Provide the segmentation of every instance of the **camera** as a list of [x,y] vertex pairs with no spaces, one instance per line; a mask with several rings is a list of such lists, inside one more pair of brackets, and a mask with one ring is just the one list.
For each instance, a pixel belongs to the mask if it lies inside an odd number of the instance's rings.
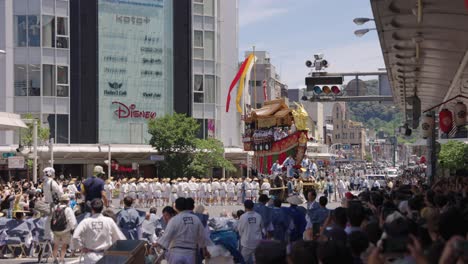
[[315,61],[316,60],[322,60],[324,56],[323,53],[317,53],[319,54],[314,54]]

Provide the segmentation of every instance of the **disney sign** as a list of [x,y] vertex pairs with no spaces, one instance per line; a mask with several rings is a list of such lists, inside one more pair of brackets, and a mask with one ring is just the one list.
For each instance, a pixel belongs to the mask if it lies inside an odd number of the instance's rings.
[[117,110],[114,111],[114,113],[117,117],[119,119],[135,118],[152,119],[156,118],[156,112],[148,111],[142,111],[137,109],[135,104],[127,105],[121,102],[115,101],[111,103],[113,104],[111,105],[117,105]]

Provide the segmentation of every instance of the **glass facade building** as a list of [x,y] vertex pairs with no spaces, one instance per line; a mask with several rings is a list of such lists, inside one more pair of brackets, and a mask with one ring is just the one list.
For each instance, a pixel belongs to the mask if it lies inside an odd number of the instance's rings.
[[137,0],[125,1],[99,0],[98,9],[98,41],[99,49],[98,58],[99,133],[99,143],[119,143],[148,144],[150,139],[147,126],[148,120],[172,112],[173,105],[172,62],[172,0]]

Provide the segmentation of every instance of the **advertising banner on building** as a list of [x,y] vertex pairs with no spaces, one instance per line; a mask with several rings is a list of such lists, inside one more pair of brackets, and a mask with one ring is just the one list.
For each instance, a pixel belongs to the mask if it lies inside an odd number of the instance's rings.
[[98,60],[99,66],[99,143],[118,143],[147,144],[151,137],[147,132],[147,124],[149,120],[171,112],[173,99],[172,92],[172,1],[168,0],[99,0],[98,14],[99,22],[99,56]]

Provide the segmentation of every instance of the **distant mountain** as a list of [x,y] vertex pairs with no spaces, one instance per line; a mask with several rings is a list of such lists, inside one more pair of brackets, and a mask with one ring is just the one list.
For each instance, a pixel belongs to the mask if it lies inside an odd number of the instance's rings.
[[[386,122],[389,122],[395,119],[397,114],[399,113],[399,109],[392,104],[375,102],[351,102],[346,105],[348,105],[348,109],[351,119],[357,121],[365,123],[367,125],[369,120],[374,118],[379,119]],[[367,89],[367,95],[378,95],[378,80],[369,80],[365,82]]]

